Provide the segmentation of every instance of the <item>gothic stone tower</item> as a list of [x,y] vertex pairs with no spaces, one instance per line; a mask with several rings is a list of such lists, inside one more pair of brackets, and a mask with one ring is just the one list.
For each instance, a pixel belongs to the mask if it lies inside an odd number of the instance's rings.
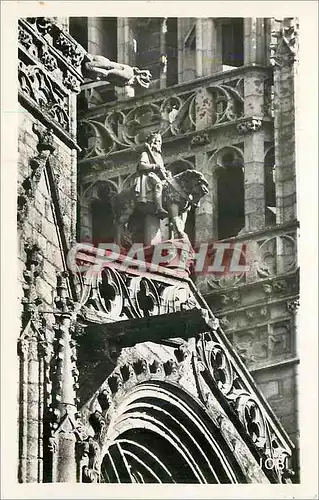
[[[294,301],[297,297],[295,239],[294,136],[291,110],[294,84],[293,23],[280,23],[272,70],[267,63],[272,21],[263,19],[79,19],[28,18],[19,20],[19,102],[20,106],[18,212],[21,322],[18,349],[20,367],[19,400],[19,482],[189,482],[198,483],[289,482],[294,459],[294,446],[251,376],[248,367],[293,438],[296,431],[295,410]],[[210,181],[210,194],[199,208],[190,213],[186,228],[194,245],[212,239],[248,242],[251,272],[233,282],[177,275],[170,270],[142,275],[135,269],[123,269],[120,261],[91,273],[92,253],[81,256],[82,272],[70,267],[70,251],[75,241],[97,242],[114,238],[113,220],[110,216],[110,195],[128,185],[146,134],[155,128],[163,133],[165,161],[173,173],[196,167]],[[131,64],[150,68],[155,78],[150,89],[132,94],[131,87],[119,91],[104,83],[83,81],[82,68],[88,52]],[[246,368],[236,349],[246,356]],[[275,183],[271,175],[275,163]]]
[[89,51],[96,51],[130,64],[150,69],[155,76],[150,89],[139,90],[132,96],[132,88],[114,92],[105,83],[85,84],[79,102],[79,139],[84,151],[79,160],[79,192],[80,214],[78,236],[81,241],[111,241],[114,236],[110,203],[113,194],[126,188],[130,183],[144,139],[150,130],[161,130],[164,139],[163,150],[166,167],[174,174],[192,167],[204,173],[210,184],[210,194],[203,199],[199,208],[188,214],[187,231],[194,246],[213,241],[231,246],[244,244],[249,271],[240,275],[206,276],[193,277],[197,286],[221,322],[223,328],[292,438],[297,439],[296,379],[298,368],[298,356],[296,350],[296,319],[299,289],[298,281],[297,242],[294,105],[297,43],[296,38],[297,23],[296,19],[233,18],[185,19],[161,18],[79,19],[70,19],[70,30]]

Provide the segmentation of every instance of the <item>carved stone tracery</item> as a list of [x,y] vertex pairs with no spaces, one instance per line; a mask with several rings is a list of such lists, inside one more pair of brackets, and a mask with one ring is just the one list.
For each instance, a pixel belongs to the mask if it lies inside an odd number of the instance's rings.
[[[280,436],[273,422],[241,373],[236,361],[230,357],[216,335],[217,331],[211,329],[197,338],[195,351],[191,346],[180,345],[175,351],[175,359],[169,359],[163,363],[158,359],[137,359],[132,363],[121,365],[110,375],[97,394],[89,404],[90,413],[88,420],[93,425],[95,433],[95,448],[97,442],[105,450],[105,444],[108,440],[108,427],[104,424],[117,415],[117,409],[125,399],[129,398],[137,384],[142,388],[143,384],[153,380],[168,384],[179,382],[186,372],[197,380],[195,384],[199,391],[198,397],[204,402],[210,415],[215,419],[215,413],[213,401],[217,394],[223,397],[228,406],[230,415],[237,415],[236,427],[241,426],[243,431],[251,438],[250,446],[260,454],[263,459],[271,458],[276,462],[277,458],[284,459],[284,464],[289,465],[291,453],[288,445]],[[289,482],[286,467],[281,469],[277,468],[274,472],[278,482]],[[96,481],[98,477],[98,467],[95,471],[91,460],[90,474],[85,481]],[[192,362],[193,370],[187,365]]]
[[[180,285],[166,283],[156,279],[155,275],[151,277],[139,276],[106,267],[105,269],[92,273],[88,270],[84,277],[81,303],[82,307],[82,313],[90,317],[93,311],[101,313],[101,317],[110,318],[120,320],[132,318],[139,318],[158,315],[176,311],[185,310],[191,307],[199,307],[198,303],[192,295],[188,286],[181,283]],[[190,303],[193,298],[193,304]]]
[[[166,97],[130,107],[128,105],[115,104],[109,112],[107,109],[103,121],[89,118],[80,120],[79,131],[80,142],[84,149],[83,160],[101,155],[106,156],[116,151],[142,144],[151,131],[160,132],[163,138],[176,137],[196,130],[196,101],[199,92],[181,92],[180,94]],[[207,89],[209,96],[215,104],[215,112],[211,117],[211,126],[233,121],[241,117],[243,112],[243,101],[241,79],[226,84],[218,85],[208,84]],[[201,134],[194,136],[193,146],[209,142],[209,136]],[[90,139],[90,146],[86,145],[88,135]]]
[[[261,404],[251,392],[249,387],[245,383],[238,371],[234,362],[225,351],[224,347],[219,343],[215,337],[213,331],[203,334],[197,344],[198,353],[205,367],[200,373],[207,381],[211,380],[217,387],[238,416],[240,422],[256,447],[266,459],[271,457],[276,463],[276,459],[281,458],[285,460],[290,457],[290,451],[286,443],[278,441],[278,435],[266,411],[262,408]],[[285,481],[284,472],[285,468],[280,470],[277,466],[275,472],[280,483]],[[213,392],[214,385],[211,387]]]
[[47,122],[52,122],[52,128],[59,127],[65,132],[70,133],[70,92],[78,93],[80,89],[80,84],[83,80],[81,72],[81,64],[86,52],[67,34],[62,32],[56,23],[55,19],[49,18],[29,18],[19,20],[19,65],[18,69],[19,87],[19,99],[36,113],[44,116]]

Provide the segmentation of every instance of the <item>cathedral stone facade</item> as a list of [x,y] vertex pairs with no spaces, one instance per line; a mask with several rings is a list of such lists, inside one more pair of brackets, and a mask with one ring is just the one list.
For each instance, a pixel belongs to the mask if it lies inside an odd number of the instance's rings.
[[[298,282],[295,159],[294,87],[297,68],[297,20],[261,18],[38,18],[19,19],[19,152],[17,196],[21,330],[18,341],[20,375],[17,393],[19,409],[19,482],[214,483],[284,483],[298,480],[298,440],[296,322],[299,288]],[[115,197],[132,185],[137,162],[151,132],[161,133],[164,165],[173,176],[191,171],[200,172],[207,181],[208,193],[188,213],[184,228],[195,251],[213,242],[243,248],[248,271],[232,274],[179,273],[175,268],[162,266],[144,273],[131,262],[123,267],[123,257],[96,266],[97,247],[116,241],[117,228],[113,211]],[[102,79],[91,80],[84,69],[94,56],[101,56],[122,64],[151,71],[153,79],[147,88],[127,84],[120,87]]]

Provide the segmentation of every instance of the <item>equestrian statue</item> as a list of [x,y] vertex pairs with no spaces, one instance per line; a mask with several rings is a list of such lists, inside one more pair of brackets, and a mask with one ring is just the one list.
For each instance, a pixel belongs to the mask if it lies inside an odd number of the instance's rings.
[[144,148],[140,156],[132,185],[115,196],[113,200],[114,220],[117,231],[117,243],[121,246],[127,246],[133,243],[142,243],[146,245],[153,245],[160,241],[175,239],[188,239],[185,229],[187,214],[192,207],[198,206],[200,199],[208,193],[208,183],[204,176],[201,172],[191,169],[186,170],[174,176],[165,168],[161,151],[162,141],[160,133],[154,132],[147,137]]

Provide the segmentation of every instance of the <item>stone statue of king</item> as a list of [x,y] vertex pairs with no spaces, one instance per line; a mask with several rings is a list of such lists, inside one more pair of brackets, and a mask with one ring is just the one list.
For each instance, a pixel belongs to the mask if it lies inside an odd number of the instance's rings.
[[135,182],[135,191],[137,198],[137,202],[142,204],[144,203],[153,202],[155,207],[155,211],[154,215],[161,219],[168,217],[168,213],[163,207],[162,201],[163,185],[163,181],[167,180],[172,175],[165,168],[161,150],[162,146],[162,139],[160,133],[151,133],[147,138],[145,144],[145,148],[140,157],[137,166],[137,174]]

